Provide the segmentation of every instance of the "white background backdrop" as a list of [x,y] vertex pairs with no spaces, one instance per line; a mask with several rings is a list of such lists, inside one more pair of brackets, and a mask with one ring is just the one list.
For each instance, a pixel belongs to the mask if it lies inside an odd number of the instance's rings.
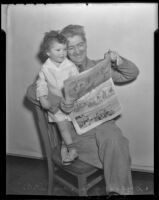
[[87,6],[84,4],[40,5],[10,5],[6,11],[7,15],[6,19],[7,23],[6,29],[7,35],[7,61],[6,59],[7,67],[6,71],[7,79],[7,134],[7,148],[6,150],[8,154],[14,154],[37,157],[42,157],[40,142],[30,103],[25,98],[27,87],[32,83],[40,68],[40,64],[36,56],[38,52],[40,43],[43,37],[44,33],[53,29],[60,29],[69,24],[79,24],[85,27],[88,44],[88,57],[92,59],[97,59],[102,58],[107,49],[115,50],[122,56],[132,61],[138,66],[140,73],[136,81],[127,85],[117,87],[119,98],[123,106],[123,115],[117,122],[124,134],[129,139],[133,168],[148,170],[153,170],[153,155],[154,119],[153,117],[154,87],[153,83],[154,79],[153,75],[154,71],[154,51],[153,34],[157,27],[157,4],[132,4],[90,4]]

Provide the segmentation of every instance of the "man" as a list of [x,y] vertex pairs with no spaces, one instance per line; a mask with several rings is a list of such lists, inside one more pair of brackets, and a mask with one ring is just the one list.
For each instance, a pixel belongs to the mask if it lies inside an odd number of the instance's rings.
[[[118,194],[125,195],[129,194],[133,194],[133,189],[131,173],[131,161],[129,151],[129,147],[128,140],[123,136],[119,127],[115,124],[115,120],[111,120],[104,123],[82,135],[77,135],[72,127],[71,135],[73,143],[79,154],[79,158],[84,161],[89,163],[97,167],[104,169],[104,173],[106,185],[106,191],[108,195]],[[76,25],[69,25],[60,32],[67,38],[68,46],[68,55],[69,59],[75,63],[78,67],[80,72],[88,69],[96,65],[99,61],[90,60],[87,56],[87,43],[84,30],[82,26]],[[113,80],[115,84],[121,84],[129,82],[133,80],[138,76],[139,72],[138,68],[130,61],[118,55],[117,53],[109,51],[112,63],[111,70],[111,75]],[[68,112],[69,106],[62,102],[60,98],[56,97],[50,110],[55,113],[60,107],[64,110]],[[34,100],[35,100],[35,84],[28,88],[28,96]]]

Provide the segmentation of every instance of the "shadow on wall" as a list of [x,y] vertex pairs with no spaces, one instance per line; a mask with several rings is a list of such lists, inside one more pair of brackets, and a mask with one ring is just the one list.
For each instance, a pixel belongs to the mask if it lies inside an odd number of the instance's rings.
[[46,60],[46,59],[49,57],[45,55],[47,54],[44,54],[43,50],[42,52],[42,41],[39,47],[39,50],[36,56],[36,57],[40,63],[41,64],[43,64]]
[[[37,131],[40,142],[40,146],[42,147],[42,153],[46,151],[43,150],[44,148],[41,137],[40,132],[39,126],[38,123],[38,119],[35,109],[34,102],[33,102],[29,99],[30,97],[28,93],[28,89],[32,86],[30,85],[27,90],[27,92],[23,99],[23,106],[32,113],[32,118],[35,124],[36,130]],[[37,76],[34,81],[35,83],[35,81],[37,78]],[[45,156],[45,155],[46,154],[42,155]]]
[[[33,81],[33,83],[31,83],[29,87],[29,84],[26,92],[26,94],[23,99],[23,106],[32,113],[33,119],[35,124],[36,130],[38,134],[40,142],[40,146],[42,147],[42,152],[44,152],[46,151],[43,151],[44,145],[43,147],[41,136],[39,127],[38,123],[38,119],[37,114],[35,110],[35,105],[33,104],[36,104],[36,97],[34,92],[36,85],[36,81],[38,77],[38,74],[37,74]],[[39,47],[39,50],[36,56],[36,58],[40,63],[41,65],[45,62],[48,57],[43,53],[41,49],[43,48],[41,48],[42,44],[42,41]],[[43,156],[45,156],[44,154]]]
[[37,57],[41,64],[43,64],[46,60],[48,57],[45,55],[43,53],[40,49],[38,53],[37,52]]

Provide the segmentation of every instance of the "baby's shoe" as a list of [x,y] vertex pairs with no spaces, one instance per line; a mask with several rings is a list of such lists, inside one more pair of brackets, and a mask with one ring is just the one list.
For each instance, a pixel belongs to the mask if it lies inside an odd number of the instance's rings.
[[63,144],[62,143],[61,150],[61,154],[62,164],[67,165],[67,164],[68,150],[66,146]]
[[62,160],[63,165],[69,165],[75,161],[78,157],[78,155],[76,149],[71,148],[69,151],[68,150],[66,154],[63,155],[65,155]]
[[76,149],[75,148],[71,148],[70,150],[69,148],[68,158],[69,156],[70,161],[72,161],[72,162],[76,160],[78,158],[78,154]]
[[63,165],[67,165],[71,164],[69,160],[68,159],[68,151],[67,147],[63,144],[62,143],[61,150],[61,155],[62,163]]
[[78,158],[78,154],[76,149],[72,148],[71,147],[68,152],[68,148],[63,144],[62,144],[61,151],[62,164],[65,165],[69,165]]

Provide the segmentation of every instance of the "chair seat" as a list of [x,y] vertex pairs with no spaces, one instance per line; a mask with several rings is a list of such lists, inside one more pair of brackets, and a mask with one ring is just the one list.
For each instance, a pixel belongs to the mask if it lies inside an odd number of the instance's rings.
[[53,161],[60,167],[66,170],[71,172],[72,173],[79,175],[88,173],[92,173],[98,170],[100,169],[93,166],[89,165],[91,164],[85,163],[86,162],[79,160],[81,159],[78,159],[70,165],[63,165],[61,159],[60,150],[56,148],[57,149],[54,149],[52,157]]

